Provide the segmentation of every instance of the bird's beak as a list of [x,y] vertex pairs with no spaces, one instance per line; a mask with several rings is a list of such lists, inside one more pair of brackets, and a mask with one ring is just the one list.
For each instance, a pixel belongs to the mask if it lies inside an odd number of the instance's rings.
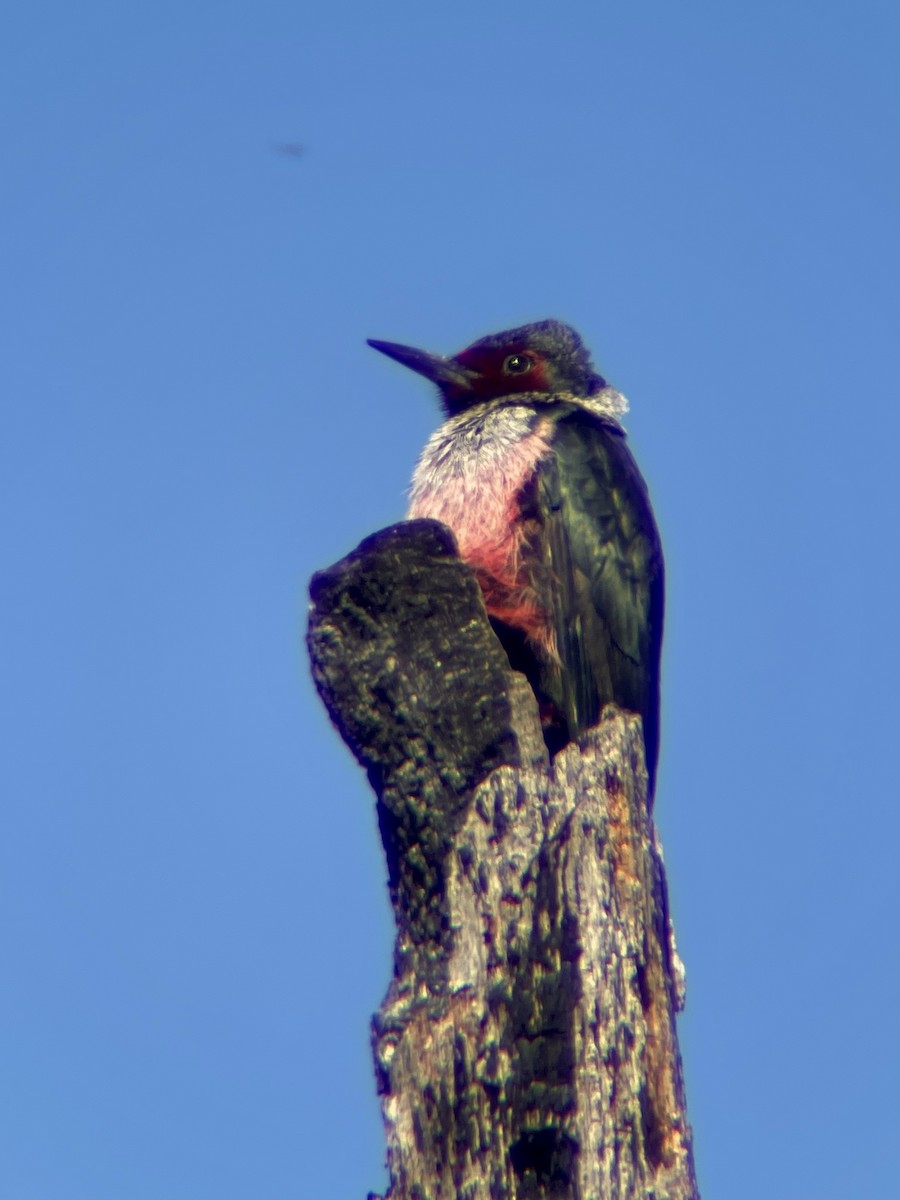
[[368,345],[407,367],[422,375],[442,388],[459,389],[469,389],[477,373],[462,367],[456,360],[427,352],[416,348],[390,342],[371,339],[367,339]]

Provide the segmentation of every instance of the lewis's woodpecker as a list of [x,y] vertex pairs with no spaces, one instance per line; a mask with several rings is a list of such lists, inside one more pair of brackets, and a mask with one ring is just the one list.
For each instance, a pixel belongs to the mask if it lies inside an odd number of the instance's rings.
[[488,612],[515,668],[525,671],[539,699],[547,744],[554,751],[597,721],[604,705],[610,701],[642,717],[650,791],[653,796],[659,743],[659,670],[664,608],[664,567],[660,539],[646,488],[618,419],[627,408],[626,400],[597,373],[578,333],[558,321],[548,320],[482,338],[452,358],[389,342],[370,340],[368,344],[437,384],[446,420],[427,443],[414,473],[408,517],[437,519],[449,526],[482,588]]

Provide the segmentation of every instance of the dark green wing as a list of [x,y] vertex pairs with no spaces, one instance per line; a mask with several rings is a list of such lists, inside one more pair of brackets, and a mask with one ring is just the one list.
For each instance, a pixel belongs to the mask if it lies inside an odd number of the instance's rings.
[[535,500],[544,531],[543,578],[536,581],[553,614],[561,669],[543,683],[565,717],[570,737],[596,723],[603,706],[610,701],[642,716],[651,797],[654,785],[659,744],[659,678],[664,606],[664,567],[662,549],[646,486],[620,427],[579,409],[559,418],[553,437],[554,454],[540,464]]

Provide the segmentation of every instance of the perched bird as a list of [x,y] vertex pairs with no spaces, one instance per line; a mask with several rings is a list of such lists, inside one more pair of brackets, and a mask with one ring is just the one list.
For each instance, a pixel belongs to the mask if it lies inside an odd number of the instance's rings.
[[659,670],[664,608],[664,566],[660,539],[646,487],[618,419],[627,409],[627,401],[596,372],[579,334],[560,322],[549,320],[482,338],[452,358],[389,342],[370,340],[369,345],[436,383],[447,419],[426,444],[413,475],[409,518],[431,517],[448,524],[481,587],[488,612],[514,667],[526,673],[538,697],[547,744],[553,752],[596,722],[609,701],[642,717],[651,797],[655,781],[659,742]]

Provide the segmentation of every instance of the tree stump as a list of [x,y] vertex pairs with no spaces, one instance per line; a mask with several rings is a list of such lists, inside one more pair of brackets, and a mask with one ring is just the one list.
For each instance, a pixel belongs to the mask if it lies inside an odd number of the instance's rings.
[[691,1200],[698,1197],[675,1022],[683,997],[683,978],[669,919],[664,868],[648,804],[640,719],[608,705],[599,724],[549,761],[533,694],[524,677],[513,672],[488,619],[476,580],[458,557],[451,532],[434,521],[403,522],[369,538],[350,557],[314,577],[308,642],[314,679],[334,723],[368,774],[375,792],[397,930],[393,980],[372,1025],[376,1075],[385,1123],[390,1184],[385,1200],[543,1200],[554,1196],[585,1200]]

